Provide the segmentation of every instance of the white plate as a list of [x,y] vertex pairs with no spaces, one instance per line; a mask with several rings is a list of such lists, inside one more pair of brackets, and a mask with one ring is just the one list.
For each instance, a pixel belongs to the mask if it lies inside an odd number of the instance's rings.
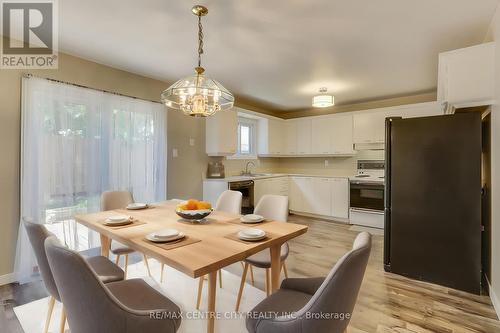
[[160,239],[167,240],[171,238],[174,238],[179,235],[180,232],[178,230],[174,229],[164,229],[157,231],[152,233],[152,234],[156,239]]
[[113,216],[109,216],[106,220],[107,223],[121,223],[131,219],[131,217],[126,215],[111,215]]
[[150,241],[157,243],[165,243],[175,241],[181,239],[185,237],[185,234],[181,232],[177,235],[178,236],[172,238],[166,239],[156,238],[154,234],[156,233],[147,234],[145,238]]
[[133,223],[133,220],[131,219],[126,220],[117,222],[114,222],[107,220],[104,221],[104,225],[109,226],[122,226],[127,225]]
[[250,237],[252,238],[245,237],[239,234],[238,237],[239,239],[247,241],[258,241],[266,238],[268,236],[264,235],[261,237]]
[[126,209],[133,210],[138,210],[148,208],[148,204],[144,203],[132,203],[128,205],[127,205]]
[[248,228],[250,229],[245,229],[240,231],[237,235],[241,238],[248,239],[261,239],[265,237],[266,235],[265,231],[264,231],[260,229]]
[[244,223],[250,223],[248,224],[255,223],[259,223],[265,220],[265,219],[263,216],[254,214],[249,214],[241,217],[240,220]]

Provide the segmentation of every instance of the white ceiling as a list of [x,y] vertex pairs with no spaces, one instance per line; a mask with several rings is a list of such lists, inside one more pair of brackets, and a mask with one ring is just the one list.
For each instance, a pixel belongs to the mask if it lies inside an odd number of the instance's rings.
[[[498,0],[287,0],[276,1],[268,0],[209,0],[200,2],[209,7],[209,15],[204,19],[205,43],[205,54],[202,61],[208,75],[219,81],[233,93],[262,102],[275,109],[292,110],[310,107],[312,95],[323,85],[335,94],[337,105],[382,98],[430,91],[436,88],[438,53],[482,42],[497,4]],[[189,11],[195,1],[150,0],[146,1],[128,0],[59,0],[60,20],[60,51],[129,71],[172,82],[191,73],[196,61],[197,39],[196,17]]]

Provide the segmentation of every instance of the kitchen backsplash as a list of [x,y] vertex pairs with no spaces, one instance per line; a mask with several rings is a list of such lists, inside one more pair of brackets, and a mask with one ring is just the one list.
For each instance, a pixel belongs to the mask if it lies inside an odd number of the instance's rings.
[[[260,158],[256,160],[236,159],[227,159],[216,157],[211,157],[209,161],[222,161],[225,166],[225,172],[227,176],[239,175],[245,168],[247,162],[251,161],[257,166],[250,169],[254,172],[285,173],[298,174],[323,175],[328,176],[350,176],[356,174],[357,165],[357,161],[361,159],[384,159],[384,150],[365,150],[358,152],[354,157],[334,157],[320,158],[316,157],[312,158],[299,157],[281,158]],[[324,165],[326,160],[328,165]]]

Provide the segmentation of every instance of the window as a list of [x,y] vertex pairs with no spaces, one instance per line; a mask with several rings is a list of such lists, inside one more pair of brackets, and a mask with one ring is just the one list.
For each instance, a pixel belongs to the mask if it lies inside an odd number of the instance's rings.
[[[91,231],[74,223],[73,215],[100,211],[100,194],[107,190],[130,190],[138,202],[154,202],[164,200],[166,196],[166,179],[165,138],[166,112],[164,106],[160,104],[32,77],[23,79],[22,121],[21,216],[33,218],[35,222],[46,224],[48,228],[73,249],[82,250],[98,245],[98,237]],[[21,223],[19,235],[17,260],[19,264],[17,270],[21,277],[30,275],[34,265],[30,246]]]
[[257,133],[256,135],[257,127],[257,121],[249,118],[239,117],[238,120],[238,141],[237,154],[232,157],[235,158],[256,158],[257,154]]

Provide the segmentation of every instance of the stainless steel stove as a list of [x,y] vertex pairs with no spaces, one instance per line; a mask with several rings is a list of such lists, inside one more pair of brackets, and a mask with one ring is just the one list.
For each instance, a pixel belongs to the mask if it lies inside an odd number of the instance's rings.
[[384,179],[385,162],[382,160],[358,160],[358,166],[357,175],[350,178],[350,223],[353,224],[376,228],[383,229],[384,225]]

